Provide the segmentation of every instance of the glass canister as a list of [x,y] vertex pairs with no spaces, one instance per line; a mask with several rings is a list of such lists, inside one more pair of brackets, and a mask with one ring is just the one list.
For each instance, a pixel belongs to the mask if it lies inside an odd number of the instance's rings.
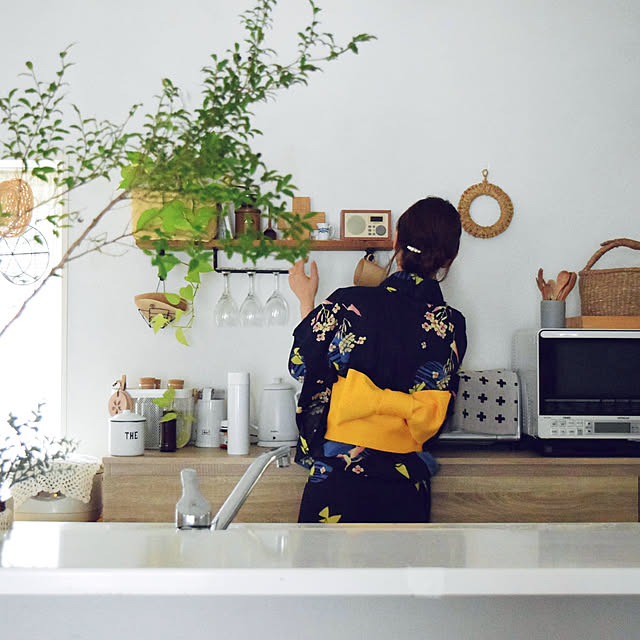
[[189,389],[170,387],[176,391],[173,399],[172,408],[176,414],[177,428],[177,448],[181,448],[192,442],[192,432],[195,438],[195,431],[194,427],[195,419],[195,403],[193,390]]
[[[131,389],[130,394],[134,401],[134,412],[146,418],[145,441],[145,449],[152,449],[159,450],[162,439],[162,426],[161,421],[165,407],[160,406],[154,401],[163,397],[167,389],[145,387],[147,388]],[[177,448],[181,448],[188,444],[191,440],[194,422],[194,401],[192,389],[178,388],[185,384],[183,380],[172,379],[168,381],[169,389],[173,389],[174,397],[170,408],[176,412]],[[154,381],[154,386],[158,383],[158,379],[148,378]]]

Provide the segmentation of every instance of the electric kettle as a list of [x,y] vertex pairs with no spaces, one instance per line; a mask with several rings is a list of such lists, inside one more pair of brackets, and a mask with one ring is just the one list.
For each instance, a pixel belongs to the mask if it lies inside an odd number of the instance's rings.
[[281,378],[276,378],[273,383],[265,386],[262,391],[258,427],[258,446],[267,447],[279,447],[285,445],[295,446],[298,438],[298,432],[296,424],[296,397],[293,387],[283,382]]

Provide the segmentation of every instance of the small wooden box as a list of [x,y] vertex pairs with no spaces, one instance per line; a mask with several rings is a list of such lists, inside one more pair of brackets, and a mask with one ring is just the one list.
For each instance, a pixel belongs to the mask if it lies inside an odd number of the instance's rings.
[[565,325],[568,328],[582,328],[605,329],[640,329],[640,316],[576,316],[566,318]]

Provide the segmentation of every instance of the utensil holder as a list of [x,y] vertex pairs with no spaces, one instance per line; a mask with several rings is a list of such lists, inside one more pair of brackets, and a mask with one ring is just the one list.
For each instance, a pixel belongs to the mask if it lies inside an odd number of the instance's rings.
[[540,324],[541,328],[565,328],[565,322],[566,306],[564,300],[542,300],[540,308]]

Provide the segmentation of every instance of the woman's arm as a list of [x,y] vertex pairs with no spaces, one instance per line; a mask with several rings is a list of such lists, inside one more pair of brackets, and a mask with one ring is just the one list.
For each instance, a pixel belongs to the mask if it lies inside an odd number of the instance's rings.
[[312,311],[315,306],[315,296],[317,292],[319,280],[317,265],[315,261],[310,262],[310,274],[308,277],[305,272],[305,260],[299,260],[289,270],[289,284],[291,289],[299,300],[300,306],[301,319],[303,319]]

